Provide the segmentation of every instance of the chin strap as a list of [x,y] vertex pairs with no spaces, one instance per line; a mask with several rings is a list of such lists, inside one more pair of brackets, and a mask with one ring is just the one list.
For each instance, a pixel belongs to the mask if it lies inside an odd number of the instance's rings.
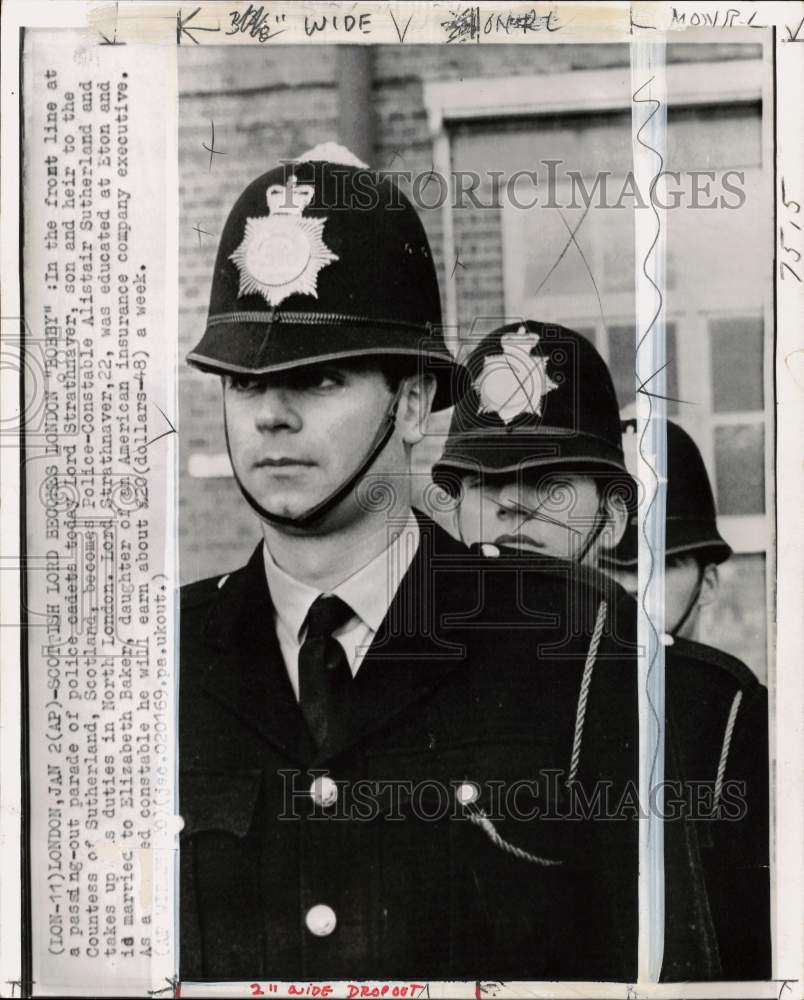
[[239,477],[232,457],[226,413],[226,397],[224,392],[224,424],[227,449],[235,480],[245,500],[260,518],[279,527],[307,527],[324,517],[327,513],[340,503],[353,487],[367,472],[374,463],[389,441],[395,426],[396,412],[402,389],[401,382],[388,407],[366,456],[352,475],[328,496],[305,512],[295,517],[291,517],[274,514],[264,508],[246,488]]
[[695,608],[700,597],[705,573],[703,565],[698,562],[698,575],[697,582],[686,607],[681,617],[675,626],[669,632],[674,637],[678,636],[681,630],[688,620]]
[[580,552],[572,561],[581,564],[595,543],[596,543],[605,527],[607,520],[607,514],[605,502],[602,494],[598,500],[598,504],[591,532],[581,548]]

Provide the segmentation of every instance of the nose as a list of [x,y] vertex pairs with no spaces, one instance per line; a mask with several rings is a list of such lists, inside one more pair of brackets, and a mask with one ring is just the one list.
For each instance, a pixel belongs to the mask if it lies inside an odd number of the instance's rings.
[[493,491],[492,496],[496,511],[496,516],[499,521],[505,521],[514,517],[518,507],[518,491],[514,488],[508,485],[504,485]]
[[260,395],[255,415],[255,425],[259,431],[273,432],[281,430],[297,431],[301,429],[302,423],[301,417],[294,405],[290,394],[287,389],[281,386],[269,386],[265,387]]

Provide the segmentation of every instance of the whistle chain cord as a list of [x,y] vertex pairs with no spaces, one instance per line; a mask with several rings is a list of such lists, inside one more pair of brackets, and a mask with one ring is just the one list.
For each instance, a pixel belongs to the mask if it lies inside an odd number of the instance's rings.
[[728,756],[738,713],[742,699],[742,692],[738,690],[733,700],[725,730],[716,776],[713,801],[713,812],[717,812],[721,796]]
[[599,605],[594,629],[583,671],[577,707],[573,744],[569,771],[566,784],[570,786],[576,779],[579,762],[588,696],[593,670],[605,622],[607,610],[607,602],[603,599]]
[[475,810],[465,807],[468,819],[485,833],[495,846],[517,858],[544,866],[552,866],[561,865],[563,861],[543,858],[532,854],[514,845],[502,838],[491,820],[483,810]]

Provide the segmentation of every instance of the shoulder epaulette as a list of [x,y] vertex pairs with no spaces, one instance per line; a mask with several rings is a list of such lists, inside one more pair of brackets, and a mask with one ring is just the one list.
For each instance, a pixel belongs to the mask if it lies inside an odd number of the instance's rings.
[[228,578],[228,574],[224,576],[214,576],[182,586],[180,590],[181,608],[186,609],[208,603],[214,599],[220,588],[222,582]]
[[724,651],[693,640],[675,637],[672,648],[674,655],[714,667],[729,675],[737,682],[741,689],[747,690],[760,683],[753,671],[742,661],[736,657]]

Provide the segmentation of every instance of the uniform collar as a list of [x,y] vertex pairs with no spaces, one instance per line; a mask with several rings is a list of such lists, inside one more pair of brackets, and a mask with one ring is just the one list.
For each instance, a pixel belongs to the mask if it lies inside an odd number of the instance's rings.
[[216,594],[206,621],[205,638],[210,654],[199,666],[202,685],[209,694],[289,758],[316,766],[364,739],[439,685],[446,676],[467,662],[464,644],[443,639],[433,624],[447,622],[451,615],[479,605],[475,599],[476,573],[455,573],[467,560],[468,550],[429,518],[415,512],[421,542],[355,678],[348,718],[340,738],[317,750],[307,744],[306,729],[279,649],[273,601],[267,582],[263,543],[257,546],[247,566],[234,572]]
[[[417,519],[411,510],[407,521],[388,546],[369,562],[329,592],[339,597],[349,605],[360,619],[375,633],[379,630],[402,580],[409,569],[420,543],[420,531]],[[291,634],[299,639],[310,607],[321,591],[293,577],[278,566],[264,542],[263,555],[266,579],[276,613]]]

